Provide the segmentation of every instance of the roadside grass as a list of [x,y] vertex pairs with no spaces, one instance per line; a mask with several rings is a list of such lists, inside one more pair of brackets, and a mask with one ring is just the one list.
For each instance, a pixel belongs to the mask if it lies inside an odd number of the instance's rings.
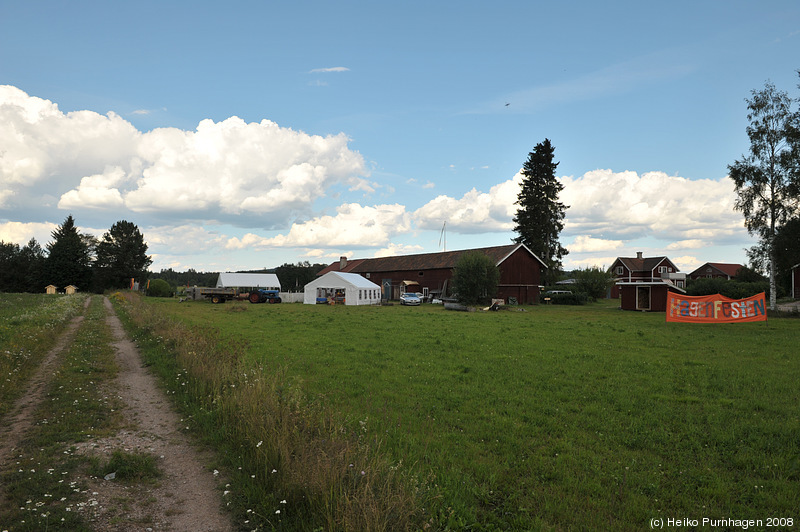
[[[797,508],[797,484],[800,479],[800,361],[796,347],[800,321],[790,318],[772,318],[766,323],[703,325],[665,323],[663,313],[624,312],[608,301],[581,307],[553,306],[524,307],[524,311],[461,313],[444,311],[441,307],[338,307],[295,305],[251,305],[232,312],[230,306],[147,299],[141,323],[158,318],[161,332],[169,322],[188,353],[170,359],[166,352],[178,352],[177,343],[160,339],[165,359],[174,361],[171,388],[199,419],[240,454],[241,478],[234,481],[240,510],[257,508],[265,523],[274,510],[316,524],[311,489],[297,488],[326,475],[305,470],[297,461],[315,462],[315,447],[302,450],[306,436],[326,439],[326,434],[339,434],[340,441],[368,451],[368,460],[358,463],[349,458],[326,464],[341,474],[331,499],[349,496],[346,472],[376,480],[389,471],[402,489],[410,490],[417,510],[408,527],[444,530],[641,529],[652,519],[686,516],[760,518],[767,515],[793,515]],[[271,443],[283,416],[324,425],[311,434],[295,428],[304,437]],[[253,448],[265,456],[251,473],[247,465]],[[380,512],[380,501],[372,501],[363,512]],[[225,418],[209,414],[214,409],[225,411]],[[345,529],[338,523],[329,523],[326,529]],[[250,390],[245,396],[231,390]]]
[[57,337],[73,317],[80,314],[86,296],[82,295],[63,296],[40,294],[15,294],[1,293],[0,298],[0,417],[7,413],[10,408],[25,389],[27,382],[46,354],[53,346]]
[[[0,510],[0,529],[9,531],[60,530],[70,531],[93,530],[90,521],[97,502],[82,481],[92,466],[92,460],[75,452],[75,444],[115,433],[122,423],[117,398],[105,394],[110,391],[102,385],[113,379],[117,371],[110,332],[104,322],[105,312],[101,298],[94,296],[72,345],[61,357],[62,362],[48,388],[45,399],[35,413],[36,423],[15,451],[16,455],[10,468],[0,473],[0,484],[6,504]],[[129,464],[131,478],[137,478],[136,468],[142,467],[147,478],[153,474],[151,465]]]
[[[223,338],[214,328],[191,329],[142,302],[136,294],[121,293],[112,295],[120,316],[152,368],[161,378],[167,391],[185,415],[186,423],[219,451],[219,459],[230,482],[223,493],[241,526],[246,529],[315,530],[412,530],[418,512],[413,495],[403,484],[402,473],[384,458],[379,441],[368,439],[364,433],[352,434],[327,410],[305,401],[299,391],[286,386],[283,372],[251,361],[242,337]],[[227,306],[231,314],[244,313],[245,306]]]

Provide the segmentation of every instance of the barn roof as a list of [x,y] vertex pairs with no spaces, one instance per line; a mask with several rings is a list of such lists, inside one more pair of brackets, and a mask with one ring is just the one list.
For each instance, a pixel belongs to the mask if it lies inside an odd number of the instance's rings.
[[544,262],[523,244],[512,244],[508,245],[464,250],[399,256],[385,257],[359,260],[357,265],[348,271],[355,273],[390,271],[407,271],[441,269],[450,269],[454,268],[462,256],[471,252],[480,252],[492,258],[498,265],[519,248],[523,248],[545,267]]
[[730,277],[735,277],[737,273],[743,266],[738,264],[707,262],[692,272],[690,276],[702,274],[710,267],[715,269],[719,272]]
[[239,288],[245,287],[250,288],[280,288],[280,282],[276,274],[272,273],[238,273],[225,272],[219,274],[216,287]]

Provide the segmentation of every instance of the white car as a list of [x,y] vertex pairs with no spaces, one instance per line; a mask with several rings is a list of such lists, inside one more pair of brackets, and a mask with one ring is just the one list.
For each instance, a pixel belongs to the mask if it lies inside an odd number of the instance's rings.
[[401,305],[420,305],[421,301],[418,295],[414,293],[403,293],[400,297],[400,301]]

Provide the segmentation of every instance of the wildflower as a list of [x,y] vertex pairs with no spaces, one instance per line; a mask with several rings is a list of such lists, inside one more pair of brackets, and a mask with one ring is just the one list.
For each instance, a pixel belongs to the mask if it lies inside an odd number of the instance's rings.
[[219,474],[219,471],[215,469],[213,472],[213,475],[216,476]]
[[276,510],[275,514],[280,514],[281,513],[280,510]]
[[281,502],[280,500],[280,504],[287,504],[287,501],[286,500],[282,500]]
[[261,446],[263,442],[264,441],[259,441],[256,446],[257,448]]

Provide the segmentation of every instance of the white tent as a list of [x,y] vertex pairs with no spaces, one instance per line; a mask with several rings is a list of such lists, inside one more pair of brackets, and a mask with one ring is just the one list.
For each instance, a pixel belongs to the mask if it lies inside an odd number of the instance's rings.
[[234,273],[226,272],[219,274],[216,286],[218,288],[263,288],[280,290],[280,282],[276,274],[260,273]]
[[304,286],[304,304],[316,304],[318,299],[329,298],[338,303],[343,303],[347,305],[366,305],[379,304],[381,299],[381,291],[378,285],[357,274],[331,271]]

